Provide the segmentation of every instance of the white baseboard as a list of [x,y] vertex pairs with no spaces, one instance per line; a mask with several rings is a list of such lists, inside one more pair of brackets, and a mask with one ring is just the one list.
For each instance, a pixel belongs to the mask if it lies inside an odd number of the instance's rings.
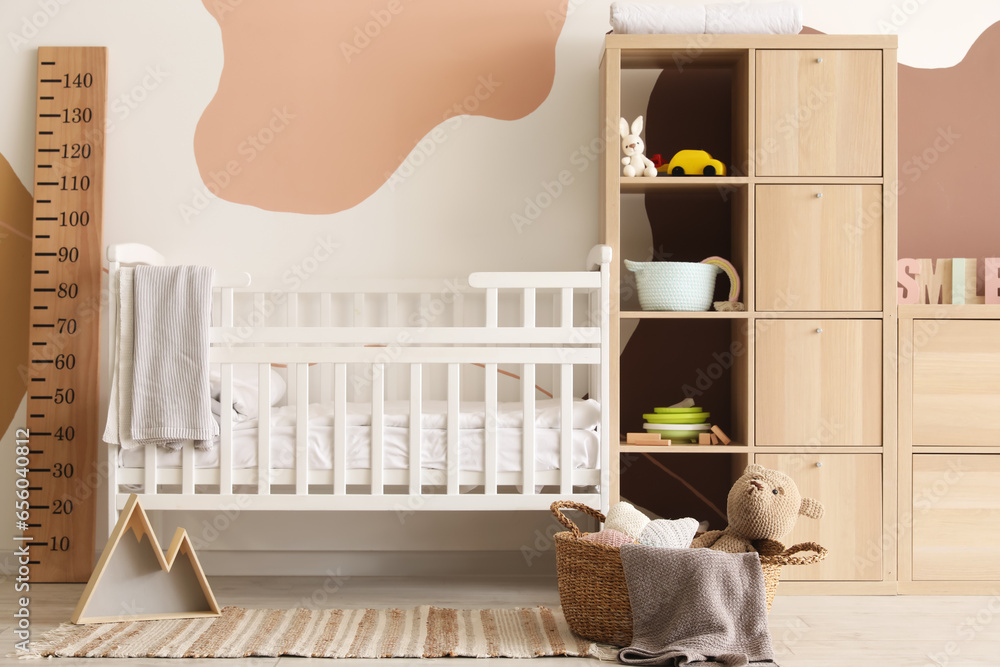
[[553,550],[541,551],[346,551],[330,552],[308,551],[204,551],[197,554],[208,576],[466,576],[472,575],[517,576],[555,576],[555,555]]

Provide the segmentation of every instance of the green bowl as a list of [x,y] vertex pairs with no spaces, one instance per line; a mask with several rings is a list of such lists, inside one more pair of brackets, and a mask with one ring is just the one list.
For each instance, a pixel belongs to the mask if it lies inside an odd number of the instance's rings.
[[693,413],[701,412],[703,408],[695,406],[696,407],[682,408],[656,407],[652,411],[657,414],[670,414]]
[[710,413],[706,412],[698,412],[700,413],[662,414],[658,413],[650,414],[643,414],[643,418],[650,423],[696,424],[705,423],[710,417]]
[[697,440],[699,433],[705,433],[708,431],[672,430],[665,430],[645,429],[651,433],[659,433],[663,439],[679,440],[684,439],[690,439]]

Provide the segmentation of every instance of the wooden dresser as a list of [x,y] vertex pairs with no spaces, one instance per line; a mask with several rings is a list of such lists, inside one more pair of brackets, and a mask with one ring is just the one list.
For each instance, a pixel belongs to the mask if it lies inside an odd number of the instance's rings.
[[994,595],[1000,590],[1000,306],[966,305],[899,306],[899,389],[898,412],[899,438],[899,592],[915,594]]

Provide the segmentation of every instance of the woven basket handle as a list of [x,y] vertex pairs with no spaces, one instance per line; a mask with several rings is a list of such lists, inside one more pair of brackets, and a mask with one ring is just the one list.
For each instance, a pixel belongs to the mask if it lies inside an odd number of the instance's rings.
[[[805,565],[817,563],[825,559],[828,553],[827,549],[814,542],[803,542],[790,547],[780,554],[767,558],[771,563],[783,565]],[[805,551],[811,551],[816,553],[805,556],[797,557],[793,555]]]
[[573,536],[579,540],[583,535],[577,525],[560,510],[564,509],[571,509],[583,512],[597,519],[602,523],[605,521],[605,516],[601,512],[582,503],[571,501],[556,501],[551,504],[550,509],[553,514],[560,523],[572,532]]

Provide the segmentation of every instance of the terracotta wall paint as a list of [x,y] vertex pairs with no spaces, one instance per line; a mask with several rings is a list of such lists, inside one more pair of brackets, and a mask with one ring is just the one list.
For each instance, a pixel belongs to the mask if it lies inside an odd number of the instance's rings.
[[28,335],[29,282],[30,274],[32,197],[15,174],[7,160],[0,154],[0,267],[4,268],[0,282],[0,302],[4,305],[0,319],[0,417],[0,425],[7,429],[25,393],[25,384],[18,369],[27,361]]
[[899,200],[899,257],[980,257],[1000,255],[1000,189],[996,185],[1000,168],[1000,47],[1000,23],[995,23],[978,38],[962,61],[953,67],[934,69],[899,66],[899,146],[901,193]]
[[559,0],[481,0],[459,3],[448,0],[390,0],[339,2],[296,0],[278,3],[249,0],[237,6],[205,0],[205,5],[221,27],[225,62],[216,94],[199,121],[194,141],[199,171],[205,183],[219,198],[268,210],[314,214],[333,213],[353,207],[375,192],[393,173],[419,141],[436,141],[433,130],[445,120],[465,113],[503,120],[518,120],[533,111],[549,95],[555,72],[555,46],[566,16]]

